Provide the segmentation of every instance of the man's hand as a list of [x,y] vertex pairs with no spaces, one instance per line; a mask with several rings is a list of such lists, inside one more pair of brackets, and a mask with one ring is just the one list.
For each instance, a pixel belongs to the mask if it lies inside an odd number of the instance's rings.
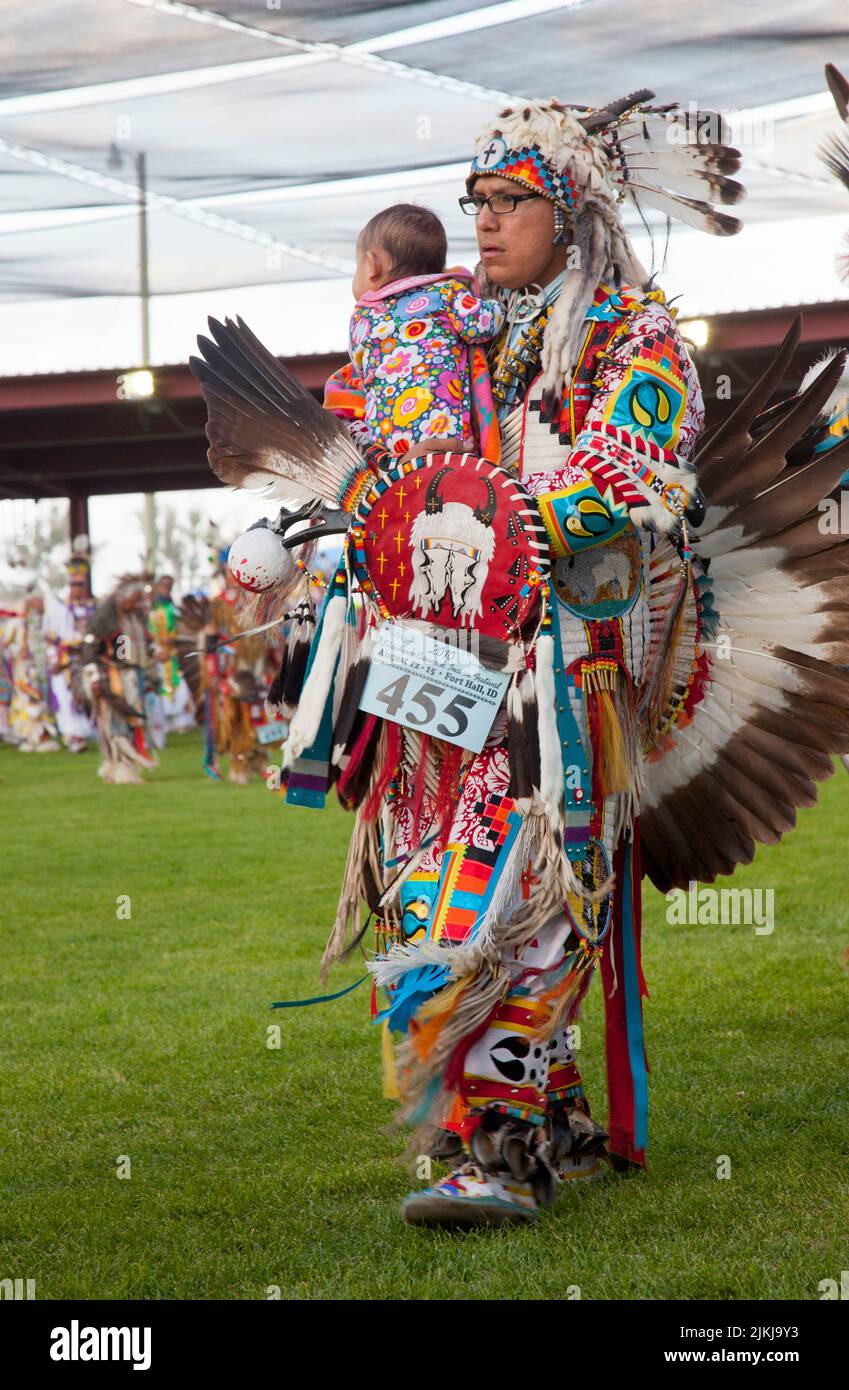
[[458,437],[438,438],[436,437],[428,441],[422,441],[416,444],[397,461],[402,464],[430,453],[445,452],[466,452],[463,440]]

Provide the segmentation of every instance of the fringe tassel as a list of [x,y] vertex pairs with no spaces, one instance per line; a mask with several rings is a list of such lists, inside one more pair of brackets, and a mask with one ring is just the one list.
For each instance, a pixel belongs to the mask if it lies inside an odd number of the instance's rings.
[[266,708],[271,711],[282,710],[283,702],[283,693],[285,688],[290,656],[288,642],[284,648],[280,667],[271,684],[265,702]]
[[426,788],[429,777],[432,771],[430,765],[432,740],[429,735],[423,733],[420,737],[420,756],[415,771],[413,785],[411,792],[411,805],[410,809],[412,830],[416,842],[420,842],[422,836],[421,823]]
[[533,671],[527,670],[515,674],[508,689],[506,702],[507,714],[507,733],[511,779],[509,793],[520,805],[520,809],[526,809],[536,788],[540,786],[539,714]]
[[348,598],[340,594],[328,599],[314,661],[306,680],[299,704],[290,724],[288,736],[283,746],[283,765],[287,770],[315,740],[330,692],[337,659],[341,649]]
[[599,787],[601,799],[617,793],[629,793],[632,785],[631,770],[628,764],[618,711],[610,692],[605,690],[591,696],[597,705],[596,726],[599,730],[599,741],[596,749],[599,763]]
[[656,742],[671,698],[677,682],[677,661],[680,653],[682,632],[687,615],[686,599],[691,581],[691,567],[687,563],[682,570],[664,622],[650,653],[646,653],[646,664],[652,675],[643,692],[637,712],[644,739],[650,746]]
[[457,784],[463,752],[462,748],[444,742],[441,746],[441,760],[436,800],[435,815],[439,827],[437,843],[444,846],[449,835],[457,804]]
[[383,721],[378,752],[378,760],[380,771],[364,805],[363,814],[366,820],[374,820],[377,816],[392,779],[397,773],[401,752],[401,728],[391,721]]
[[618,798],[614,828],[613,842],[617,843],[624,832],[632,828],[639,813],[639,807],[643,786],[643,758],[632,677],[627,670],[621,670],[618,687],[613,697],[629,778],[629,788]]
[[285,719],[290,719],[300,700],[308,661],[310,648],[316,625],[315,606],[310,596],[299,603],[293,614],[290,630],[285,642],[280,668],[274,678],[265,701],[269,713],[278,714]]
[[424,1003],[417,1012],[414,1027],[411,1031],[410,1042],[419,1062],[426,1062],[431,1055],[439,1037],[455,1009],[459,1007],[464,991],[467,986],[465,980],[460,980],[451,985],[447,985],[432,998]]
[[542,1002],[552,1006],[549,1018],[539,1033],[534,1036],[534,1042],[543,1043],[549,1041],[553,1035],[573,1017],[587,991],[595,964],[601,953],[598,948],[594,948],[582,941],[576,955],[575,963],[552,988],[543,992],[539,997]]
[[359,709],[360,701],[370,667],[371,657],[374,642],[372,629],[368,627],[361,641],[357,640],[357,630],[349,623],[345,633],[347,652],[343,652],[344,677],[338,682],[339,696],[334,712],[334,732],[332,761],[342,775],[346,770],[354,744],[362,729],[363,718]]
[[345,769],[337,784],[338,798],[347,809],[352,809],[362,802],[376,766],[376,752],[383,723],[377,716],[360,712],[361,718],[355,723],[354,732],[357,736]]
[[[446,1001],[447,1007],[430,1016],[425,1037],[426,1058],[422,1060],[417,1049],[415,1031],[399,1045],[397,1056],[403,1100],[398,1116],[399,1122],[410,1122],[418,1126],[441,1122],[444,1093],[440,1081],[451,1055],[467,1036],[486,1024],[509,992],[512,983],[510,972],[495,958],[485,961],[474,974],[459,982],[459,987],[452,990]],[[444,990],[432,1002],[437,1003]]]
[[294,712],[300,700],[303,689],[311,642],[314,634],[315,621],[314,616],[311,621],[303,620],[297,624],[295,634],[287,655],[286,671],[282,686],[282,713]]

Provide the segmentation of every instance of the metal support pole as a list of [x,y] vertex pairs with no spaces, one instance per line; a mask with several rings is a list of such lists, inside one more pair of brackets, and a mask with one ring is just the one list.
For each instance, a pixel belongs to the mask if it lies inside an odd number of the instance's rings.
[[[136,166],[139,195],[139,274],[141,321],[141,366],[148,369],[150,365],[150,305],[147,200],[146,155],[141,151],[136,158]],[[144,522],[146,550],[146,564],[152,570],[156,570],[158,547],[158,534],[155,493],[144,493]]]
[[70,534],[69,538],[72,543],[77,536],[84,535],[89,536],[88,495],[72,495],[69,500],[69,528]]
[[142,350],[141,365],[144,369],[150,366],[150,322],[148,254],[147,200],[146,155],[141,151],[136,158],[136,164],[139,194],[139,258]]

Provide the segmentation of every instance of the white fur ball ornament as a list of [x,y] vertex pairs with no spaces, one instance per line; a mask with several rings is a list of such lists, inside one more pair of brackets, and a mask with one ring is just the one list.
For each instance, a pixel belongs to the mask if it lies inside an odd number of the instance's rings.
[[255,527],[243,533],[232,543],[228,555],[227,566],[234,579],[244,589],[254,592],[262,592],[274,586],[289,582],[295,573],[296,566],[292,555],[283,547],[277,534],[268,527]]

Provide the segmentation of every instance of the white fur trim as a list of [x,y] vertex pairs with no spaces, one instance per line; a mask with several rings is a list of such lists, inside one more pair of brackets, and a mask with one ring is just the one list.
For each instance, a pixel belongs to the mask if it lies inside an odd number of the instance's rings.
[[468,946],[443,947],[438,942],[426,940],[418,944],[396,944],[387,955],[378,957],[367,963],[367,968],[374,976],[378,986],[385,987],[395,983],[410,970],[433,964],[447,967],[455,979],[464,977],[477,967],[481,958],[481,950],[477,941]]
[[[538,709],[541,781],[540,794],[547,815],[553,827],[562,826],[564,784],[563,779],[563,763],[555,707],[556,703],[553,664],[554,656],[554,642],[552,637],[544,634],[537,639],[535,683]],[[558,621],[558,614],[553,614],[553,620]]]

